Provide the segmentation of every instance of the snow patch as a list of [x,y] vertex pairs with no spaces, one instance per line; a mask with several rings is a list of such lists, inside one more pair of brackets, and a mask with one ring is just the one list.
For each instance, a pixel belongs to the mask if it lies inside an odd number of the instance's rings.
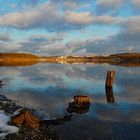
[[8,121],[10,121],[10,116],[6,115],[4,112],[0,110],[0,138],[1,140],[4,139],[5,136],[9,134],[17,133],[19,129],[18,127],[12,126],[8,124]]

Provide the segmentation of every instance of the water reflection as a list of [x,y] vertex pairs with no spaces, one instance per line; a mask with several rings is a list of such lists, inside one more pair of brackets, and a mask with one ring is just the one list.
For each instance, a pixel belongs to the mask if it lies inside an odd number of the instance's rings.
[[[89,110],[86,110],[82,115],[74,114],[69,122],[61,126],[58,126],[61,133],[60,135],[64,138],[68,137],[68,139],[78,139],[82,137],[84,138],[91,139],[95,137],[93,132],[105,135],[112,135],[112,131],[119,130],[121,127],[129,131],[135,129],[137,122],[138,127],[140,127],[140,112],[139,114],[140,100],[139,88],[140,78],[140,67],[132,68],[118,67],[107,65],[97,65],[89,64],[85,65],[47,64],[39,64],[28,67],[0,67],[0,78],[6,85],[6,90],[2,93],[8,96],[8,97],[18,101],[17,103],[22,105],[36,109],[41,112],[43,117],[48,119],[57,118],[63,118],[64,114],[67,113],[67,109],[69,101],[76,95],[87,95],[90,99],[91,104]],[[113,91],[105,91],[105,87],[104,89],[106,74],[107,70],[112,70],[113,68],[116,72],[115,82]],[[138,136],[137,132],[132,131],[131,134]],[[129,124],[129,126],[123,125],[123,123]],[[107,100],[110,103],[114,104],[107,104]],[[79,132],[84,132],[82,134]],[[129,134],[127,133],[123,135]]]
[[114,95],[113,88],[105,88],[106,92],[106,95],[107,103],[115,103],[115,99]]
[[0,67],[4,66],[8,67],[9,66],[29,66],[39,63],[39,61],[37,60],[34,60],[30,61],[0,61]]
[[63,116],[65,117],[59,118],[48,120],[41,120],[41,124],[46,124],[47,126],[52,125],[61,125],[72,120],[72,116],[74,115],[71,114],[67,114],[65,115]]
[[124,67],[140,67],[140,60],[135,60],[137,61],[126,61],[112,62],[108,64],[113,65]]
[[59,61],[48,61],[44,62],[46,61],[42,62],[38,60],[40,59],[31,59],[33,60],[25,61],[27,60],[23,61],[14,60],[6,61],[0,61],[0,67],[7,66],[5,67],[10,66],[29,66],[34,65],[40,63],[44,63],[59,64],[70,64],[68,65],[73,64],[93,64],[91,65],[98,64],[106,64],[118,66],[123,67],[140,67],[140,60],[138,59],[130,60],[132,59],[128,60],[122,59],[122,60],[120,59],[119,61],[112,59],[114,60],[108,60],[110,61],[102,59],[100,60],[99,58],[99,61],[95,59],[96,60],[92,59],[88,59],[85,61],[86,60],[78,61],[61,61],[63,62]]
[[[38,108],[45,108],[46,105],[48,109],[53,110],[59,106],[64,109],[63,105],[66,105],[71,97],[78,94],[89,95],[92,103],[93,99],[97,103],[106,103],[105,96],[104,87],[106,72],[109,69],[113,69],[110,67],[99,66],[85,65],[58,65],[60,64],[54,65],[49,64],[47,65],[41,65],[33,66],[29,68],[24,68],[19,67],[15,68],[4,68],[0,69],[2,78],[5,83],[7,83],[7,89],[6,94],[13,98],[17,98],[20,102],[26,105],[31,105]],[[129,70],[120,68],[116,68],[116,78],[114,88],[115,93],[116,97],[116,101],[119,102],[123,101],[128,102],[134,103],[138,102],[139,96],[138,92],[139,88],[139,68],[135,69],[132,68],[131,71],[136,74],[129,74]],[[58,105],[52,105],[50,108],[49,104],[53,103],[54,102]],[[134,97],[129,91],[133,92]]]

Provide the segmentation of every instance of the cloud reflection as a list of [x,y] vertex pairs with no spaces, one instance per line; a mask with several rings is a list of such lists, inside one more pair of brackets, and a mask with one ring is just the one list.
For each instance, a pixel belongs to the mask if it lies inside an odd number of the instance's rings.
[[[126,116],[128,121],[140,121],[138,117],[139,115],[138,110],[140,98],[139,93],[139,88],[138,84],[140,81],[139,68],[129,68],[129,71],[127,68],[123,68],[111,66],[97,65],[70,65],[48,64],[40,64],[29,67],[0,68],[1,77],[0,75],[1,80],[7,83],[7,91],[3,94],[7,94],[11,98],[19,101],[19,103],[25,106],[29,106],[46,113],[48,117],[55,117],[63,115],[66,113],[66,109],[68,105],[69,100],[74,96],[79,94],[86,95],[90,97],[92,103],[91,108],[88,114],[90,117],[94,116],[95,118],[103,120],[116,121],[124,121]],[[115,104],[111,105],[107,104],[104,84],[105,84],[106,71],[113,68],[116,72],[116,76],[114,90],[115,100]]]

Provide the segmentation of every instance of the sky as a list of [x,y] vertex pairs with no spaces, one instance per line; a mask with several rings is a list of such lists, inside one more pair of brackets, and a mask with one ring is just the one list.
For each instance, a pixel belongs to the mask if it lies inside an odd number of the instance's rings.
[[31,53],[48,56],[53,55],[69,55],[73,54],[78,55],[106,54],[128,52],[140,52],[140,0],[74,0],[0,0],[0,52],[22,52]]

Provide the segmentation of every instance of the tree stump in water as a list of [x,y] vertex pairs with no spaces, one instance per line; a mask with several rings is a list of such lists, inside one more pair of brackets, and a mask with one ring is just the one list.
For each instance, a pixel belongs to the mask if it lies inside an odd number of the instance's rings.
[[106,94],[107,102],[110,103],[114,103],[115,102],[113,90],[113,86],[115,77],[115,71],[108,71],[107,74],[105,86]]
[[68,112],[71,113],[75,112],[76,113],[80,113],[80,114],[88,112],[89,110],[90,103],[89,98],[88,96],[78,95],[73,97],[75,98],[70,102],[69,103],[69,107],[67,109]]

